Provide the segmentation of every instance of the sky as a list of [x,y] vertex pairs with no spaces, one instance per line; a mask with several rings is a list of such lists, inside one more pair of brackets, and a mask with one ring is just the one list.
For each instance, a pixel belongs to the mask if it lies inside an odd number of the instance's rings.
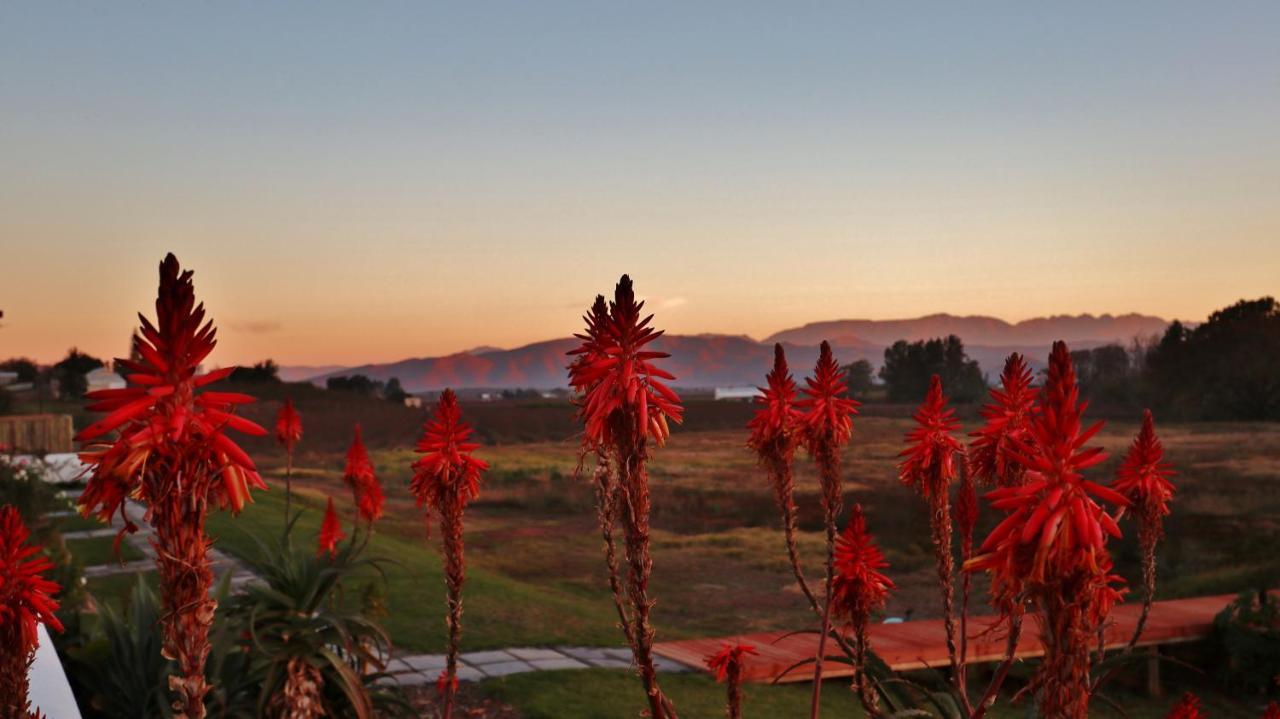
[[221,327],[216,363],[350,364],[443,354],[481,345],[509,347],[569,334],[592,299],[627,272],[669,331],[764,335],[807,322],[843,318],[903,318],[938,312],[991,315],[1013,321],[1046,314],[1138,312],[1194,320],[1234,301],[1280,290],[1280,3],[766,3],[76,3],[55,1],[0,4],[0,355],[55,361],[72,346],[106,357],[123,354],[138,311],[152,311],[158,262],[170,250],[195,272],[197,292]]

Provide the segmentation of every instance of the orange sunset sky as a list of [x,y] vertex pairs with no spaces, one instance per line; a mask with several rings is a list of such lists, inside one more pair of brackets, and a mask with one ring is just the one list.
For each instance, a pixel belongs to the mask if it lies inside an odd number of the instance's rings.
[[15,3],[0,9],[0,354],[54,361],[73,345],[101,357],[123,354],[138,309],[151,312],[157,263],[170,250],[196,272],[197,291],[222,329],[214,363],[351,364],[442,354],[482,345],[511,346],[571,334],[592,297],[629,271],[668,331],[766,334],[813,320],[898,317],[944,312],[1021,319],[1045,314],[1138,312],[1193,320],[1242,297],[1276,294],[1280,281],[1280,5],[1151,3],[1089,10],[999,5],[999,24],[959,6],[925,12],[848,6],[788,10],[750,3],[606,7],[594,4],[440,7],[386,5],[377,13],[347,3],[308,3],[305,12],[244,4],[89,6]]

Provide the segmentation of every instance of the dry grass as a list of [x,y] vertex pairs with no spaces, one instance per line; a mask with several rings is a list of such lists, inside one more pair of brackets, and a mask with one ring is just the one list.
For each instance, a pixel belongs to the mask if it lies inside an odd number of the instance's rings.
[[[666,636],[805,627],[810,617],[786,564],[776,507],[739,430],[676,432],[668,447],[655,450],[652,466],[656,620]],[[1280,536],[1280,426],[1241,424],[1159,426],[1170,460],[1178,468],[1178,493],[1160,566],[1162,596],[1233,591],[1280,575],[1280,562],[1272,550]],[[486,445],[479,454],[493,466],[485,479],[482,497],[468,511],[468,562],[484,570],[606,604],[599,537],[593,521],[593,491],[587,479],[576,479],[577,444],[570,440]],[[892,565],[891,574],[899,586],[885,611],[890,615],[932,616],[938,613],[925,509],[895,478],[897,455],[910,419],[866,416],[857,420],[854,439],[844,456],[847,502],[861,501]],[[414,453],[404,445],[373,451],[375,463],[387,489],[389,521],[380,531],[421,541],[421,516],[407,490]],[[816,476],[802,455],[797,467],[797,500],[800,506],[801,545],[812,575],[818,575],[821,540]],[[340,452],[306,454],[295,483],[318,498],[330,492],[342,497]],[[1108,482],[1138,425],[1112,422],[1098,438],[1112,455],[1093,475]],[[1128,538],[1117,546],[1120,569],[1136,578],[1136,549]],[[995,518],[987,513],[980,534]]]

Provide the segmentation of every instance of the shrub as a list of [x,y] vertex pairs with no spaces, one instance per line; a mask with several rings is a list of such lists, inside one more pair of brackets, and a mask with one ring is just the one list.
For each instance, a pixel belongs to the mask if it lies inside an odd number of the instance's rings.
[[1280,680],[1280,597],[1264,591],[1242,593],[1214,619],[1214,643],[1220,653],[1220,659],[1216,663],[1221,679],[1232,685],[1251,691],[1275,691]]

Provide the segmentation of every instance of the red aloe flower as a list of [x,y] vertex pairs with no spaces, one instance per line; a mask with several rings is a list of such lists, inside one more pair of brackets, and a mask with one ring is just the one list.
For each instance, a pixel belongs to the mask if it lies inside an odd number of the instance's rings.
[[762,456],[776,456],[789,460],[793,454],[800,437],[797,430],[802,414],[796,407],[797,386],[789,371],[783,347],[775,343],[775,356],[773,368],[766,377],[768,386],[760,389],[760,395],[755,398],[755,402],[761,405],[747,425],[751,432],[748,445]]
[[59,633],[63,628],[55,613],[60,604],[54,599],[61,587],[41,575],[52,568],[52,562],[40,554],[41,547],[26,544],[30,534],[15,507],[7,505],[0,509],[0,716],[27,716],[28,698],[28,671],[38,645],[37,624],[44,623]]
[[461,417],[460,407],[452,390],[446,389],[440,397],[433,417],[425,426],[423,435],[414,450],[423,455],[413,464],[414,477],[410,486],[420,506],[425,505],[440,517],[447,592],[447,625],[449,634],[446,669],[437,685],[444,698],[443,717],[450,718],[457,685],[457,658],[460,647],[462,604],[462,587],[465,580],[465,563],[463,543],[463,511],[467,503],[478,495],[480,474],[487,469],[487,464],[472,454],[480,445],[469,441],[473,430]]
[[737,644],[725,644],[720,651],[706,658],[705,665],[714,672],[718,682],[727,682],[727,716],[731,719],[741,718],[742,701],[741,686],[742,664],[744,655],[757,655],[754,646],[739,643]]
[[945,495],[949,484],[956,474],[955,454],[962,449],[960,442],[951,435],[959,426],[954,416],[954,411],[947,406],[947,399],[943,393],[941,379],[936,373],[931,379],[930,387],[925,399],[913,416],[918,426],[905,436],[909,447],[898,455],[904,459],[899,466],[899,478],[905,484],[912,487],[926,499],[934,496]]
[[1190,692],[1186,692],[1179,702],[1174,706],[1166,716],[1166,719],[1204,719],[1207,715],[1203,712],[1199,698]]
[[949,486],[957,473],[956,454],[962,450],[962,445],[952,434],[958,427],[953,410],[948,407],[940,377],[936,374],[931,377],[930,386],[925,399],[913,416],[917,426],[906,435],[907,448],[900,453],[899,478],[905,485],[910,486],[928,502],[930,509],[930,528],[940,586],[942,590],[943,614],[948,652],[954,681],[963,703],[967,705],[966,690],[962,685],[963,673],[957,650],[954,604],[954,561],[952,553],[952,529],[949,505]]
[[971,474],[988,483],[995,482],[1002,486],[1020,485],[1024,473],[1022,465],[1011,457],[1016,442],[1029,443],[1029,425],[1034,411],[1036,391],[1031,385],[1032,375],[1023,357],[1016,352],[1007,357],[1001,377],[1001,386],[990,389],[991,401],[982,408],[981,414],[985,421],[984,427],[970,435],[974,438],[969,454]]
[[371,523],[382,516],[384,498],[382,490],[366,448],[363,442],[360,425],[356,423],[353,441],[347,452],[343,479],[352,490],[361,520]]
[[813,377],[806,378],[805,398],[796,404],[803,412],[801,423],[802,440],[817,465],[821,487],[827,545],[826,568],[826,590],[818,655],[815,664],[811,713],[815,718],[819,709],[823,662],[830,624],[836,529],[836,522],[842,508],[842,484],[839,470],[841,449],[852,437],[852,420],[860,404],[848,397],[843,373],[833,356],[829,343],[823,340]]
[[277,415],[275,430],[275,435],[278,442],[285,448],[287,453],[292,454],[303,433],[302,422],[291,398],[286,398]]
[[451,695],[456,693],[460,682],[456,676],[450,676],[447,671],[441,671],[437,678],[435,686],[438,694],[445,696],[447,691]]
[[728,678],[731,668],[735,665],[740,669],[743,656],[758,654],[754,646],[742,643],[734,644],[727,643],[722,646],[721,650],[705,659],[706,666],[713,671],[717,682],[723,682]]
[[748,445],[756,454],[761,467],[766,470],[774,491],[776,501],[782,512],[784,537],[793,573],[802,592],[816,611],[822,611],[804,576],[799,557],[796,536],[796,521],[793,494],[794,487],[792,469],[795,452],[800,441],[800,423],[803,415],[795,406],[797,387],[789,371],[782,344],[775,344],[774,366],[767,376],[767,387],[760,388],[761,394],[754,399],[759,407],[748,424],[750,434]]
[[[142,327],[133,347],[137,360],[116,360],[127,369],[130,388],[92,392],[90,410],[108,412],[107,416],[83,430],[77,439],[91,443],[115,431],[115,439],[86,446],[80,457],[93,471],[80,500],[82,512],[109,521],[129,496],[147,505],[148,519],[152,525],[166,611],[163,618],[166,656],[176,659],[180,675],[170,677],[170,688],[176,692],[179,715],[197,719],[204,716],[203,697],[208,691],[203,668],[209,649],[208,632],[217,603],[208,596],[213,580],[206,551],[210,543],[204,528],[208,504],[240,510],[249,499],[250,488],[266,488],[250,457],[226,435],[227,428],[255,435],[266,435],[265,429],[234,414],[235,407],[254,401],[249,395],[202,390],[232,373],[233,366],[198,376],[198,367],[216,345],[212,320],[206,321],[203,305],[196,305],[191,271],[183,271],[172,253],[161,263],[155,325],[139,314]],[[125,518],[125,531],[137,529]]]
[[1155,432],[1151,411],[1146,409],[1142,427],[1117,473],[1117,478],[1111,488],[1124,495],[1132,502],[1137,516],[1139,546],[1142,559],[1143,591],[1143,606],[1129,648],[1135,647],[1145,626],[1155,594],[1157,566],[1155,556],[1156,547],[1163,536],[1163,518],[1169,514],[1168,505],[1174,493],[1174,487],[1168,478],[1174,474],[1169,464],[1163,462],[1163,448]]
[[1280,719],[1280,704],[1272,700],[1265,709],[1260,719]]
[[[569,367],[570,385],[584,393],[578,413],[585,426],[585,440],[592,444],[608,444],[613,432],[624,431],[633,434],[636,440],[649,436],[662,445],[670,434],[668,420],[680,423],[683,412],[678,395],[662,381],[676,378],[652,362],[670,355],[642,348],[662,336],[663,332],[649,326],[653,316],[639,317],[645,303],[636,301],[630,277],[623,275],[615,290],[615,300],[609,304],[607,321],[600,309],[602,298],[598,298],[587,320],[588,326],[583,345],[569,353],[582,356]],[[614,426],[623,418],[629,418],[629,427]]]
[[844,375],[833,355],[829,342],[823,341],[820,347],[820,355],[815,367],[814,376],[806,379],[805,398],[796,403],[796,407],[802,410],[803,441],[812,453],[817,455],[829,448],[839,447],[848,442],[852,434],[852,418],[857,415],[859,402],[848,397]]
[[327,508],[320,528],[318,540],[317,556],[322,556],[327,553],[331,558],[336,557],[338,542],[346,536],[335,509],[333,500],[331,496],[328,500]]
[[1174,487],[1168,478],[1174,474],[1169,464],[1163,461],[1163,447],[1155,432],[1151,410],[1145,410],[1143,424],[1117,474],[1116,480],[1112,485],[1112,489],[1126,496],[1133,505],[1139,516],[1145,521],[1158,524],[1163,517],[1169,514],[1168,504],[1174,493]]
[[[669,421],[681,422],[683,412],[678,395],[664,383],[675,377],[654,364],[668,354],[644,348],[663,334],[649,326],[653,315],[641,318],[642,302],[637,302],[630,278],[624,275],[615,288],[614,299],[605,310],[604,298],[598,296],[586,318],[587,331],[579,336],[583,344],[568,354],[576,356],[568,368],[570,385],[576,390],[577,417],[584,425],[583,452],[595,452],[607,467],[598,474],[602,483],[598,511],[603,535],[611,536],[615,502],[624,525],[628,565],[626,592],[634,610],[629,617],[619,608],[654,719],[673,717],[674,712],[659,688],[651,651],[654,631],[648,620],[652,604],[647,594],[650,570],[649,533],[650,501],[647,470],[648,438],[662,445],[669,435]],[[611,588],[619,584],[615,564],[608,560],[611,540],[606,539],[606,556],[609,563]],[[609,491],[608,482],[617,481],[616,493]]]
[[890,590],[896,586],[882,571],[889,566],[882,553],[867,530],[865,518],[860,504],[855,504],[851,510],[848,524],[839,537],[836,546],[836,573],[833,588],[833,611],[837,617],[848,619],[851,623],[866,622],[872,612],[883,606]]
[[1026,469],[1025,484],[997,489],[987,494],[992,507],[1010,514],[991,532],[974,558],[965,563],[968,570],[988,569],[992,576],[992,592],[996,605],[1007,617],[1019,614],[1026,598],[1042,609],[1041,626],[1047,653],[1037,675],[1041,713],[1050,716],[1085,716],[1089,702],[1089,644],[1115,597],[1098,586],[1109,582],[1110,561],[1105,538],[1121,536],[1115,520],[1097,500],[1124,507],[1129,500],[1115,491],[1083,478],[1082,471],[1104,460],[1102,448],[1083,448],[1102,426],[1101,422],[1084,429],[1082,419],[1086,403],[1081,402],[1069,351],[1064,343],[1056,342],[1051,353],[1047,380],[1040,394],[1039,410],[1030,423],[1028,441],[1013,439],[1010,457]]
[[277,416],[275,431],[276,438],[286,450],[286,482],[285,505],[285,534],[290,530],[291,500],[291,482],[294,450],[302,435],[302,423],[291,398],[286,398]]
[[1091,613],[1090,620],[1096,626],[1101,626],[1106,620],[1115,605],[1122,602],[1124,596],[1129,590],[1125,587],[1126,581],[1122,576],[1113,573],[1113,563],[1109,556],[1102,560],[1099,572],[1092,577],[1091,585],[1088,589],[1090,596],[1087,605]]
[[220,469],[221,482],[209,486],[209,499],[238,512],[249,499],[250,488],[266,489],[250,457],[224,433],[227,428],[257,436],[267,434],[262,427],[233,413],[235,407],[255,400],[246,394],[198,390],[228,377],[236,367],[227,367],[197,377],[198,368],[217,343],[212,320],[205,322],[204,305],[195,306],[192,271],[181,272],[177,259],[169,253],[160,267],[160,289],[156,304],[158,329],[142,314],[138,314],[142,327],[134,348],[140,360],[116,359],[116,363],[130,370],[125,379],[133,386],[87,393],[89,411],[108,412],[107,416],[82,430],[75,439],[90,443],[115,430],[118,434],[114,441],[88,445],[80,458],[94,469],[80,502],[83,509],[110,523],[112,514],[122,508],[125,497],[140,489],[139,499],[147,503],[153,499],[144,479],[143,466],[156,461],[155,454],[166,460],[178,447],[199,454],[198,459]]
[[1082,417],[1086,403],[1079,401],[1074,370],[1065,343],[1056,342],[1051,355],[1048,379],[1042,392],[1041,411],[1030,424],[1030,441],[1013,440],[1014,449],[1010,456],[1028,471],[1026,485],[1000,488],[986,494],[993,507],[1011,513],[988,537],[980,549],[984,555],[974,559],[974,568],[997,568],[1024,546],[1033,547],[1034,553],[1021,559],[1012,577],[996,577],[1000,580],[1015,578],[1039,583],[1083,564],[1098,572],[1100,554],[1104,551],[1104,535],[1120,537],[1120,531],[1114,520],[1096,500],[1102,500],[1124,508],[1130,502],[1120,493],[1083,478],[1082,471],[1105,460],[1106,456],[1101,448],[1080,449],[1103,427],[1101,421],[1083,430]]
[[433,418],[426,425],[415,451],[423,455],[413,465],[414,474],[410,488],[418,501],[418,505],[442,514],[455,503],[462,507],[478,495],[480,473],[488,469],[488,464],[472,455],[480,444],[469,441],[473,430],[461,417],[461,410],[455,394],[447,389],[441,394]]
[[[869,716],[878,716],[877,699],[865,672],[868,648],[867,629],[872,611],[883,606],[889,592],[896,586],[881,570],[888,568],[888,563],[867,530],[861,506],[856,503],[850,513],[849,522],[837,542],[835,552],[836,573],[831,584],[830,606],[836,617],[846,619],[854,633],[852,660],[855,668],[854,685],[860,700]],[[817,716],[812,707],[810,712]]]

